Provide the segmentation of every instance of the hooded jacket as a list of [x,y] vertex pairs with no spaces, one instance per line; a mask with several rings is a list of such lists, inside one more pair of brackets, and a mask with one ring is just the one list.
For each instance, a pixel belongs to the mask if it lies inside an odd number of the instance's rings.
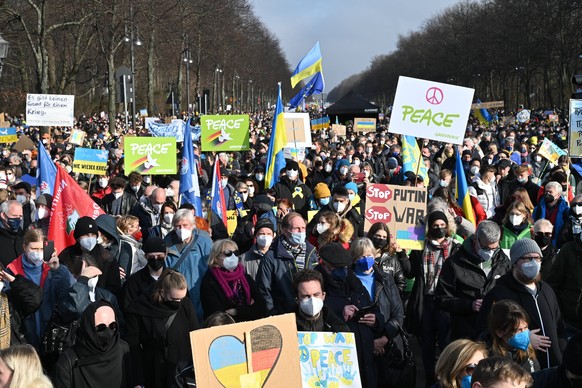
[[111,244],[105,248],[117,262],[126,272],[126,278],[130,276],[131,273],[126,270],[130,266],[132,259],[132,248],[127,244],[122,244],[118,229],[117,228],[115,218],[108,214],[104,214],[97,217],[95,220],[99,230],[103,233],[107,234]]
[[475,328],[477,324],[478,312],[473,311],[472,305],[475,300],[481,299],[495,286],[496,280],[507,273],[511,267],[511,262],[502,250],[498,249],[491,259],[491,267],[487,276],[481,267],[482,259],[475,251],[475,234],[464,241],[461,248],[448,258],[443,264],[438,283],[435,290],[435,296],[438,306],[443,310],[451,314],[451,340],[462,338],[475,338]]
[[487,318],[494,303],[501,300],[508,299],[517,303],[526,311],[529,317],[529,330],[541,329],[538,334],[550,337],[552,347],[546,352],[537,351],[536,355],[542,369],[559,365],[562,359],[562,351],[565,346],[566,341],[564,337],[564,325],[556,297],[551,287],[544,281],[537,282],[537,293],[534,297],[524,285],[517,281],[511,271],[497,280],[495,287],[485,296],[478,318],[477,332],[483,331],[487,322]]

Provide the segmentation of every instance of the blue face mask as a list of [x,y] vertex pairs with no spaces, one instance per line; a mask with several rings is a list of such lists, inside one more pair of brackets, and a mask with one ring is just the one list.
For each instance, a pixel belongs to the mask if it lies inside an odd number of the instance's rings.
[[7,218],[6,222],[9,227],[14,231],[17,231],[20,227],[21,223],[21,219],[19,218]]
[[508,344],[513,347],[524,351],[527,350],[530,343],[530,337],[529,335],[530,333],[528,329],[525,330],[519,333],[517,333],[508,340]]
[[330,197],[324,197],[326,198],[321,198],[319,201],[322,206],[325,206],[329,204],[330,202]]
[[471,388],[471,382],[472,376],[470,375],[465,375],[461,381],[460,387],[463,388]]
[[340,268],[336,268],[331,271],[331,274],[334,279],[343,282],[347,277],[347,275],[348,271],[346,267],[342,267]]
[[289,241],[290,243],[294,245],[299,245],[304,243],[305,242],[306,234],[305,232],[293,232],[290,234]]
[[362,257],[356,261],[356,269],[361,272],[365,272],[369,270],[373,266],[375,261],[373,256],[364,256]]

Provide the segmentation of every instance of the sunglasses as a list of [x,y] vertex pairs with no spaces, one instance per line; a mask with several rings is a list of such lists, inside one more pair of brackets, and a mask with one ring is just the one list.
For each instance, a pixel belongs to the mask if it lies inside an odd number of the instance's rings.
[[540,236],[544,235],[542,236],[552,237],[552,232],[540,232],[536,233],[536,235]]
[[582,206],[582,202],[572,202],[570,206],[571,207],[578,206]]
[[239,256],[239,251],[237,250],[226,250],[222,252],[223,256],[227,257],[232,255]]
[[478,364],[470,363],[472,364],[468,364],[465,368],[465,373],[468,375],[472,375],[477,365]]
[[248,192],[246,191],[239,191],[240,194],[245,194]]
[[107,325],[103,323],[96,326],[95,329],[96,332],[102,332],[106,330],[106,328],[108,328],[113,331],[117,331],[118,327],[118,326],[117,322],[114,321]]

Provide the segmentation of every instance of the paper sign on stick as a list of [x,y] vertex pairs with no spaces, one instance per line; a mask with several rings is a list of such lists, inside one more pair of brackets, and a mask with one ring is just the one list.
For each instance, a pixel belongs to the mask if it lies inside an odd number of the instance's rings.
[[569,150],[570,156],[577,157],[582,156],[582,100],[571,99],[569,113],[570,111],[569,130],[568,138],[569,140]]
[[206,115],[201,117],[201,136],[202,142],[201,146],[203,151],[240,151],[249,149],[249,115]]
[[399,244],[404,249],[409,249],[420,250],[424,249],[425,231],[424,220],[426,212],[427,200],[427,192],[426,188],[411,187],[381,184],[369,184],[366,188],[365,230],[369,230],[372,224],[379,222],[388,225],[391,235]]
[[297,344],[297,332],[295,320],[295,314],[285,314],[258,320],[192,331],[190,337],[197,386],[206,388],[257,387],[301,387],[301,371],[299,363],[299,350]]
[[76,148],[74,154],[73,171],[79,173],[84,173],[98,175],[106,175],[108,160],[108,151],[104,150],[84,148]]
[[18,139],[17,134],[16,127],[9,127],[7,128],[1,128],[0,131],[0,143],[9,143],[16,142]]
[[26,109],[26,123],[30,126],[73,126],[74,122],[74,105],[75,95],[41,94],[27,94]]
[[287,141],[286,147],[295,148],[310,148],[312,145],[310,121],[308,113],[284,113],[284,118]]
[[376,118],[354,118],[354,127],[353,127],[355,132],[375,132],[376,130]]
[[124,164],[126,173],[133,171],[137,171],[144,175],[176,174],[177,170],[176,143],[176,138],[170,137],[126,137],[124,141]]
[[389,128],[389,132],[414,136],[420,138],[426,138],[447,143],[452,143],[461,145],[463,141],[474,93],[474,89],[400,76],[394,102]]

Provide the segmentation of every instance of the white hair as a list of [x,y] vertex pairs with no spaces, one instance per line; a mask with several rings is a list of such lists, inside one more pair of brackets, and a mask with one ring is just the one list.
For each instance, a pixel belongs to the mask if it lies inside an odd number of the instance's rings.
[[187,209],[181,209],[177,210],[172,220],[172,225],[175,226],[179,221],[184,220],[188,221],[191,225],[195,226],[195,219],[193,214],[191,210]]

